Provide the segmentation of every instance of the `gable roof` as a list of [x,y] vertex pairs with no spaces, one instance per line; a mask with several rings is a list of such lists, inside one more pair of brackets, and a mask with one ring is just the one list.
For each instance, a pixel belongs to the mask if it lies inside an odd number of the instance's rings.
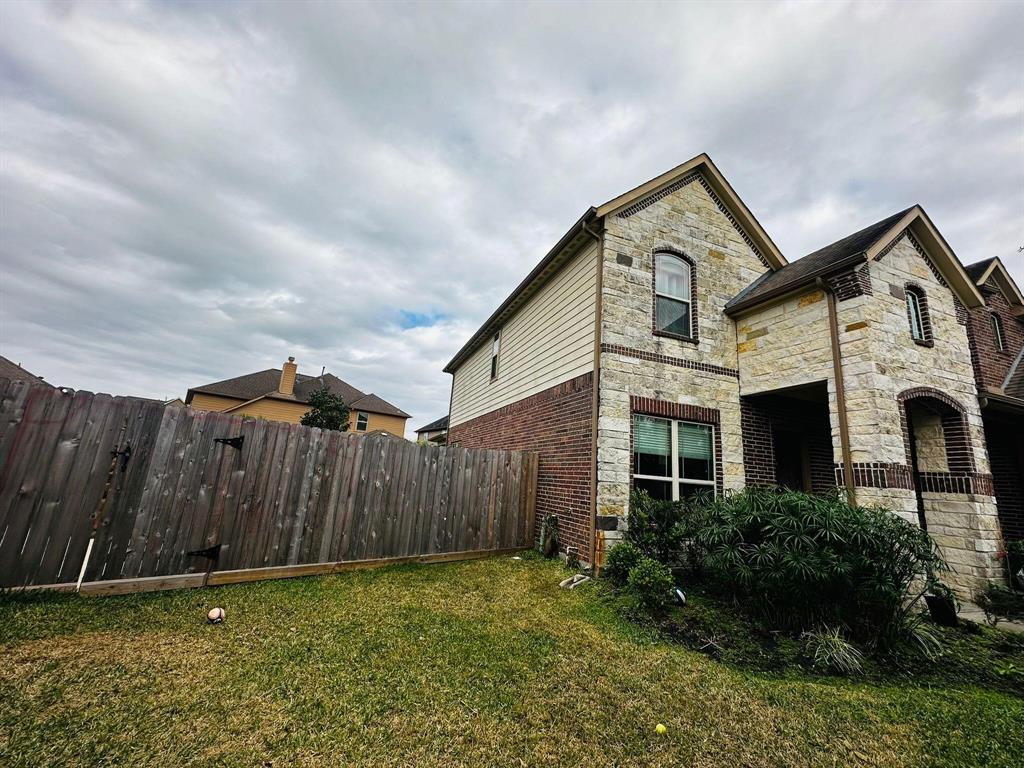
[[381,414],[397,416],[405,418],[410,418],[408,414],[389,403],[373,393],[370,393],[355,401],[350,404],[350,409]]
[[780,269],[788,262],[770,237],[715,165],[707,153],[702,153],[680,165],[599,206],[596,210],[598,218],[614,214],[669,187],[675,182],[694,173],[699,173],[713,193],[720,199],[733,215],[737,223],[755,245],[767,262],[775,269]]
[[817,276],[840,269],[849,264],[864,260],[865,251],[875,243],[912,209],[908,208],[871,225],[801,258],[774,272],[768,272],[738,294],[725,305],[727,312],[739,306],[757,302],[813,281]]
[[996,257],[992,257],[987,259],[965,266],[965,270],[972,279],[979,285],[984,282],[983,275],[986,276],[990,268],[996,261]]
[[774,272],[767,272],[727,303],[725,310],[727,314],[734,314],[788,294],[814,283],[817,278],[823,277],[878,257],[907,230],[911,232],[934,261],[934,265],[953,291],[967,307],[973,307],[985,304],[973,281],[920,205],[915,205],[877,222],[812,253]]
[[979,288],[994,279],[1009,303],[1020,307],[1024,306],[1024,297],[1013,278],[998,257],[992,257],[964,267],[967,273]]
[[29,372],[16,363],[0,355],[0,379],[8,379],[12,381],[25,381],[35,385],[41,385],[53,388],[53,385],[39,377]]
[[365,411],[408,418],[408,414],[376,395],[364,393],[332,374],[326,373],[321,377],[297,373],[293,395],[287,395],[276,391],[280,381],[281,369],[267,369],[189,389],[185,400],[186,404],[191,402],[196,393],[210,394],[238,399],[246,403],[265,398],[303,403],[307,403],[310,395],[324,386],[337,395],[351,408]]
[[1003,390],[1005,395],[1024,400],[1024,347],[1022,347],[1009,370],[1006,378],[1003,384]]
[[449,422],[449,416],[446,415],[414,431],[418,434],[426,432],[443,430],[448,428]]
[[523,305],[584,243],[599,236],[599,230],[604,218],[662,191],[686,176],[699,173],[710,189],[728,209],[735,222],[747,235],[768,263],[778,270],[788,262],[769,236],[705,152],[684,163],[597,207],[592,207],[584,212],[555,245],[460,349],[444,368],[444,372],[453,373],[462,362],[509,317]]

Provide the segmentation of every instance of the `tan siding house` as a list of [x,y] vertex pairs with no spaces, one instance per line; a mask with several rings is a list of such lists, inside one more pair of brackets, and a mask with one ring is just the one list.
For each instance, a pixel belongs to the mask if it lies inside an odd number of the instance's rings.
[[304,414],[309,411],[308,396],[325,386],[343,399],[350,409],[349,431],[360,433],[382,431],[404,438],[408,414],[374,394],[366,394],[331,374],[316,376],[299,374],[294,358],[289,358],[280,369],[270,369],[190,389],[184,402],[195,409],[230,413],[290,423],[299,423]]
[[[597,245],[592,242],[559,271],[503,325],[494,332],[498,335],[498,347],[496,377],[491,377],[493,338],[476,350],[456,372],[449,424],[453,426],[592,370],[595,326]],[[544,344],[536,343],[543,337]]]

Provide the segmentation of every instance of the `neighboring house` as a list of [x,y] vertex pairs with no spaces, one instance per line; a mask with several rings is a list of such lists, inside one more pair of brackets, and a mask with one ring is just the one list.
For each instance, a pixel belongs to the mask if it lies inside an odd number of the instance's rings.
[[426,442],[445,445],[447,436],[449,417],[445,416],[416,430],[417,442]]
[[408,414],[374,394],[364,393],[328,372],[318,376],[299,374],[293,356],[279,369],[269,369],[189,389],[184,402],[195,409],[245,415],[298,424],[303,415],[309,411],[308,397],[325,386],[343,399],[350,409],[349,431],[358,433],[380,431],[403,437]]
[[[631,489],[642,488],[657,498],[682,498],[701,491],[718,493],[758,484],[776,484],[816,491],[843,485],[859,504],[883,504],[931,530],[956,572],[954,582],[968,588],[996,576],[1000,532],[968,326],[995,299],[978,288],[920,206],[913,206],[790,264],[706,154],[701,155],[583,215],[445,367],[453,379],[448,443],[468,447],[499,447],[540,452],[537,516],[558,515],[562,542],[592,560],[599,536],[612,541],[622,535]],[[1009,356],[1019,358],[1021,339],[1018,327],[1004,336]],[[1002,270],[995,279],[1004,297],[1012,284]]]
[[16,363],[0,355],[0,379],[8,379],[12,381],[25,381],[35,385],[45,386],[52,388],[53,386],[39,377],[29,372]]
[[985,300],[985,305],[970,310],[967,329],[971,342],[972,356],[1001,527],[1005,540],[1024,540],[1024,359],[1024,299],[1019,288],[997,257],[970,265],[966,268]]

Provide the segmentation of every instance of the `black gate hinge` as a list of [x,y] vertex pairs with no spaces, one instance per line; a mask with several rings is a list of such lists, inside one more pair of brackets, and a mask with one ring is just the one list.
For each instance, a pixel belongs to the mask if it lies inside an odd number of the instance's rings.
[[244,440],[244,435],[230,438],[214,438],[214,442],[224,444],[241,451]]
[[132,454],[132,449],[130,443],[126,443],[125,448],[121,450],[114,449],[110,451],[111,457],[121,462],[121,472],[125,471],[126,465]]

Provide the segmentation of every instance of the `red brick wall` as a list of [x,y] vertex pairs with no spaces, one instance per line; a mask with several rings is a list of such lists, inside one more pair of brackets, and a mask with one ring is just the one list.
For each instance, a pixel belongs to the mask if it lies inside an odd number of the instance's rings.
[[539,463],[535,529],[539,539],[542,521],[550,514],[558,515],[561,547],[575,546],[584,560],[589,559],[591,519],[591,481],[593,461],[592,409],[593,375],[588,373],[451,428],[449,432],[449,443],[471,448],[483,447],[539,452]]
[[[1001,387],[1016,356],[1024,343],[1024,324],[1011,313],[1010,306],[1000,291],[993,291],[988,287],[993,284],[991,280],[981,289],[988,305],[970,309],[967,328],[971,346],[972,360],[974,364],[976,380],[979,390],[994,387]],[[993,312],[999,314],[1002,319],[1006,352],[1000,352],[996,348],[991,318]]]
[[811,492],[822,494],[830,491],[838,484],[835,475],[829,411],[825,402],[800,401],[784,397],[768,396],[741,398],[741,422],[746,485],[755,486],[772,485],[776,484],[775,429],[802,433],[806,439],[810,468]]
[[1024,540],[1024,423],[1018,420],[1009,419],[1004,415],[993,413],[985,415],[984,426],[992,473],[992,479],[1002,533],[1006,541]]

